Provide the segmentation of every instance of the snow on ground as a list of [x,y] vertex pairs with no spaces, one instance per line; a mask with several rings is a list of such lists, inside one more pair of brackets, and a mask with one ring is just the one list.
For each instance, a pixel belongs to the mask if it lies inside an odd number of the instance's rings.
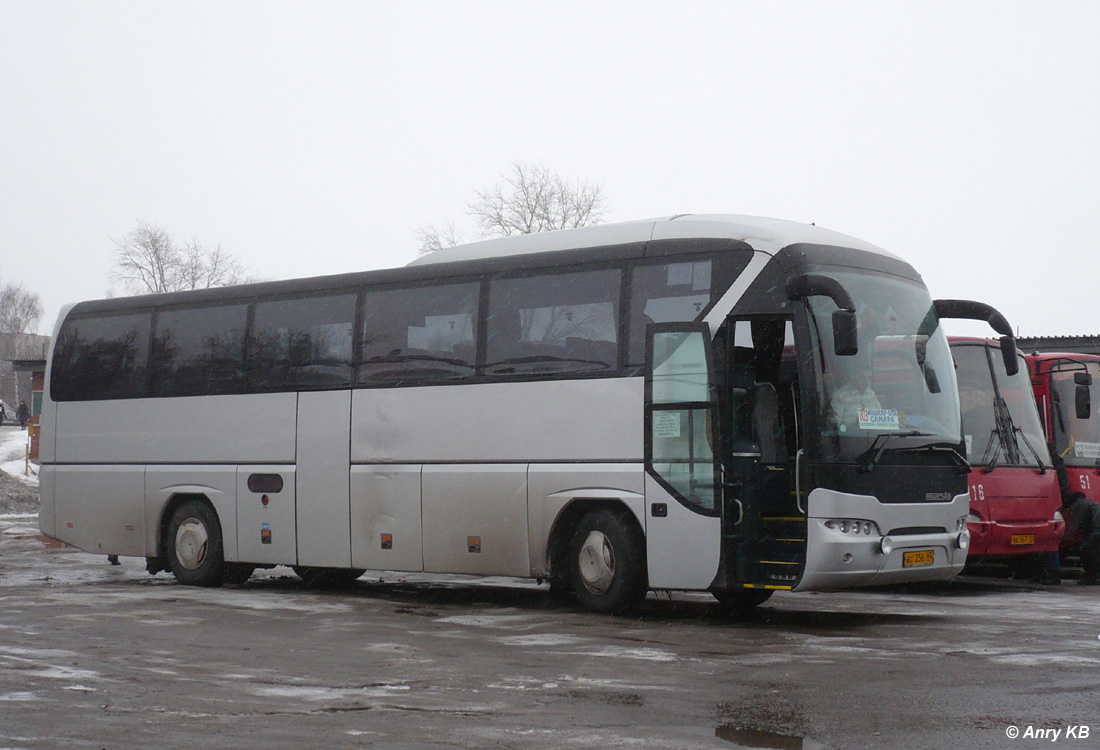
[[37,488],[39,484],[38,475],[38,465],[31,461],[27,474],[26,453],[29,439],[27,431],[20,429],[16,426],[7,426],[0,430],[0,470],[32,487]]

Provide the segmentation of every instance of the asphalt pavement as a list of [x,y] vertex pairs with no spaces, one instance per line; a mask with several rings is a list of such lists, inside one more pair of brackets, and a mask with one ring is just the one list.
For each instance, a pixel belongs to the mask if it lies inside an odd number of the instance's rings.
[[535,582],[370,572],[343,592],[309,590],[286,567],[259,572],[245,585],[210,589],[184,588],[166,574],[148,576],[142,560],[122,558],[122,564],[53,544],[39,535],[34,515],[0,516],[0,748],[365,747],[395,750],[418,748],[1026,748],[1060,746],[1092,748],[1100,743],[1079,733],[1100,731],[1100,590],[1071,584],[1047,588],[992,578],[969,578],[951,585],[819,594],[780,594],[745,618],[728,618],[707,595],[651,596],[637,616],[616,618],[585,613],[555,601]]

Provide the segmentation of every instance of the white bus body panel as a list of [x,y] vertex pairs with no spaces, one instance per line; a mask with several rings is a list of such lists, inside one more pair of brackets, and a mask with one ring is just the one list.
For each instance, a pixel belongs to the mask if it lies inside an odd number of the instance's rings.
[[[295,467],[288,465],[265,465],[237,466],[237,532],[238,561],[247,563],[297,565],[296,500]],[[283,489],[277,493],[252,492],[248,487],[248,478],[253,474],[279,474],[283,479]],[[263,498],[266,494],[269,503],[263,504]]]
[[86,551],[107,554],[142,556],[146,553],[145,514],[145,466],[99,466],[79,465],[57,467],[53,477],[55,493],[56,538]]
[[57,538],[56,521],[56,501],[57,497],[55,483],[57,468],[50,465],[41,465],[39,473],[39,495],[40,499],[39,522],[39,528],[47,536]]
[[237,487],[235,466],[213,465],[162,466],[153,465],[145,470],[145,555],[150,557],[157,556],[157,539],[158,527],[166,507],[173,496],[181,494],[202,495],[210,500],[221,523],[225,558],[231,561],[237,560]]
[[142,464],[294,462],[297,394],[292,393],[136,399],[57,403],[56,461],[60,463],[119,463]]
[[428,572],[514,576],[525,577],[530,575],[527,533],[528,529],[526,464],[475,464],[471,465],[425,465],[422,471],[424,568]]
[[664,503],[667,509],[667,517],[654,517],[650,513],[647,523],[647,555],[650,587],[657,589],[705,590],[712,584],[718,572],[721,552],[721,521],[719,517],[703,516],[683,506],[673,497],[648,473],[645,478],[645,506],[651,508],[654,503]]
[[[353,465],[350,477],[351,507],[351,540],[352,568],[418,572],[424,570],[421,524],[421,465]],[[383,544],[383,535],[389,536],[389,545]]]
[[[957,522],[969,513],[969,494],[958,495],[949,503],[885,504],[870,496],[848,494],[817,487],[807,497],[807,558],[803,576],[794,590],[799,591],[836,589],[932,580],[950,580],[959,574],[966,563],[967,550],[958,547],[957,540],[961,532],[955,530]],[[868,536],[843,533],[837,528],[830,529],[823,524],[829,519],[871,520],[882,533]],[[922,525],[942,527],[946,532],[890,536],[894,547],[888,556],[881,551],[882,538],[889,530],[912,525],[917,518]],[[932,565],[906,568],[902,565],[904,551],[933,550],[935,559]]]
[[352,567],[349,474],[349,428],[351,391],[301,392],[298,397],[297,438],[297,556],[299,565],[344,568]]
[[643,465],[639,462],[634,464],[531,464],[528,471],[528,507],[530,550],[530,575],[537,577],[549,576],[548,542],[554,523],[566,506],[577,500],[619,501],[633,512],[642,531],[646,530]]
[[430,388],[365,389],[353,392],[351,457],[352,463],[378,463],[586,461],[640,461],[642,457],[644,380],[640,378],[605,379],[464,385]]

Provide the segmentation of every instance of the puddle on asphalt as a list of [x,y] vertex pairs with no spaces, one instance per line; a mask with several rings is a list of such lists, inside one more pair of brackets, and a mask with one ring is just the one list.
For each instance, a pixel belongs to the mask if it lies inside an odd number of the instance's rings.
[[796,736],[729,725],[717,727],[715,734],[718,738],[722,739],[744,748],[755,748],[781,750],[831,750],[831,748],[808,737]]

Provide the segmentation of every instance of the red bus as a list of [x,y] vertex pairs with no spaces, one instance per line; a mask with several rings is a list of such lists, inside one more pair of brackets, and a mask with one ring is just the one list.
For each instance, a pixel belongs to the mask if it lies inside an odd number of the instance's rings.
[[1013,374],[1009,374],[1000,342],[976,338],[949,337],[959,389],[966,454],[973,467],[969,475],[970,510],[968,525],[971,534],[970,561],[1022,561],[1024,556],[1058,551],[1065,527],[1060,511],[1061,498],[1047,443],[1023,358],[1012,352],[1018,362]]
[[[1024,356],[1030,372],[1034,394],[1046,437],[1053,445],[1066,464],[1071,492],[1080,491],[1094,501],[1100,502],[1100,414],[1092,405],[1092,394],[1100,377],[1100,356],[1081,353],[1035,353]],[[1063,539],[1063,547],[1075,545],[1079,540]]]

